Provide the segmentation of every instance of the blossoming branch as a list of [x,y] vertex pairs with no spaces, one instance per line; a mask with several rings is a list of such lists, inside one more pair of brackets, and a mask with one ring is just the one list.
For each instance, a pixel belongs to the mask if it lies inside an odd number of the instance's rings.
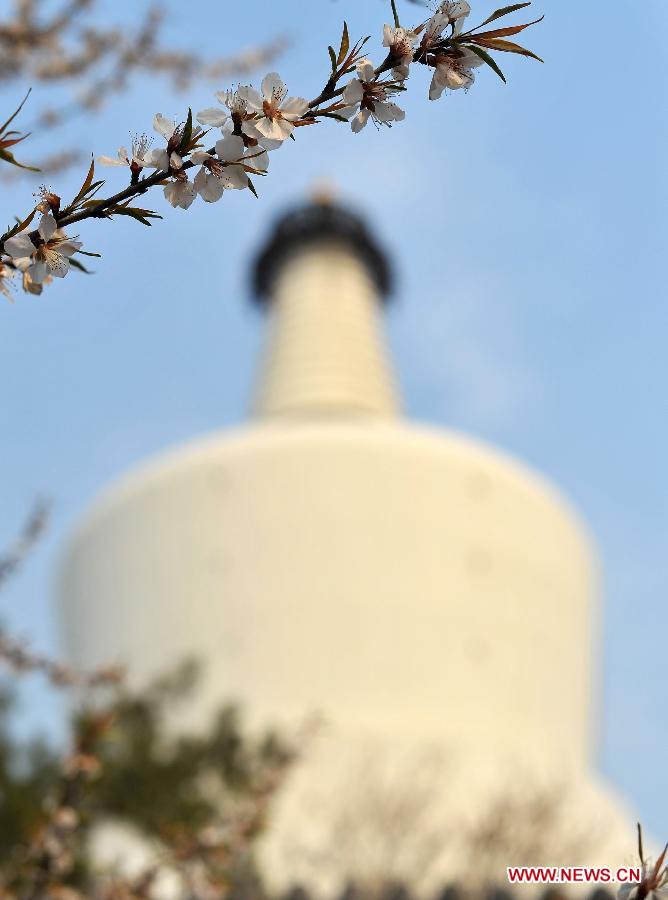
[[[9,296],[12,277],[20,274],[24,290],[36,294],[55,277],[64,277],[72,267],[87,271],[77,257],[88,254],[77,239],[62,230],[83,220],[128,216],[147,226],[161,215],[132,202],[155,187],[162,186],[165,198],[174,207],[188,209],[198,197],[210,203],[219,201],[227,190],[250,190],[257,196],[253,178],[268,175],[270,154],[297,136],[297,129],[313,125],[325,118],[348,123],[357,134],[369,123],[389,127],[406,117],[397,101],[416,65],[433,70],[429,94],[431,101],[440,98],[444,91],[469,89],[475,81],[475,70],[487,64],[505,83],[505,78],[492,52],[513,53],[541,60],[533,53],[510,39],[542,19],[516,25],[488,28],[493,23],[532,4],[526,1],[495,10],[480,26],[466,28],[471,9],[467,0],[442,0],[430,17],[410,29],[401,25],[395,0],[391,0],[393,24],[386,24],[382,34],[385,58],[378,66],[362,52],[370,39],[366,37],[352,44],[345,23],[338,51],[328,47],[331,70],[321,94],[309,101],[299,96],[290,96],[278,73],[267,74],[258,90],[248,84],[216,93],[219,104],[193,115],[190,109],[183,124],[156,113],[153,123],[158,145],[145,135],[133,138],[130,149],[121,146],[116,157],[102,156],[98,161],[104,165],[129,169],[129,185],[105,200],[97,197],[105,181],[95,179],[94,161],[76,197],[64,207],[56,193],[43,187],[34,210],[0,237],[0,291]],[[25,137],[5,131],[13,116],[0,132],[0,159],[19,165],[1,141],[16,143]],[[209,149],[205,149],[204,136],[217,129],[219,136]],[[31,230],[36,214],[42,215],[37,227]]]

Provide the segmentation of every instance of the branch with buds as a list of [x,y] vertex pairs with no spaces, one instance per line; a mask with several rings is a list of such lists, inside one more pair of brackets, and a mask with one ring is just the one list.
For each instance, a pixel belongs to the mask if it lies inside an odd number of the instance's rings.
[[[100,157],[101,164],[129,168],[129,185],[103,200],[98,196],[105,182],[95,178],[95,162],[91,166],[77,195],[64,208],[58,195],[44,187],[33,210],[0,237],[0,290],[9,295],[9,281],[16,272],[22,274],[24,290],[36,294],[54,277],[64,277],[72,266],[87,271],[75,255],[84,254],[81,243],[68,237],[62,229],[90,218],[109,219],[124,215],[148,226],[161,215],[135,203],[136,199],[159,185],[171,206],[188,209],[198,196],[206,202],[218,202],[226,191],[249,189],[258,196],[251,176],[267,176],[270,154],[288,140],[295,140],[297,129],[328,119],[350,123],[353,132],[358,133],[370,122],[387,128],[406,117],[394,98],[404,90],[413,66],[421,65],[433,70],[429,96],[434,101],[446,90],[469,89],[475,80],[475,69],[486,64],[505,82],[505,77],[490,52],[504,52],[540,59],[534,53],[508,39],[540,21],[484,30],[489,24],[532,5],[528,2],[513,4],[494,11],[479,27],[463,29],[471,8],[467,0],[441,0],[433,16],[410,29],[401,26],[394,0],[390,0],[394,25],[384,25],[383,44],[388,53],[377,67],[363,52],[369,36],[351,45],[347,23],[344,27],[338,51],[328,47],[331,71],[321,92],[313,100],[287,96],[287,89],[277,72],[263,78],[260,92],[248,84],[215,94],[221,106],[201,110],[194,118],[191,109],[182,124],[157,113],[152,123],[162,142],[155,149],[145,134],[133,139],[130,151],[121,146],[116,158]],[[220,129],[220,138],[207,150],[203,139],[213,129]],[[38,228],[29,230],[37,213],[42,213]]]

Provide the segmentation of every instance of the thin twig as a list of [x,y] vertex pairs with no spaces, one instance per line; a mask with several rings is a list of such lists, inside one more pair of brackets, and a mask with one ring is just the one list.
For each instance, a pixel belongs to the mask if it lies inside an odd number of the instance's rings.
[[0,558],[0,587],[16,573],[45,530],[48,520],[51,506],[49,502],[43,499],[36,502],[21,532],[10,549]]

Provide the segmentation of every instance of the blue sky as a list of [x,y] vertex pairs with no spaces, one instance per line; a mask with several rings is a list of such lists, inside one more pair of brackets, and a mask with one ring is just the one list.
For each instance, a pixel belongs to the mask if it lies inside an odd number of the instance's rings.
[[[508,87],[486,69],[469,92],[427,101],[428,73],[418,72],[405,99],[407,120],[390,131],[368,128],[358,137],[336,122],[310,129],[274,156],[258,202],[249,193],[226,196],[220,204],[173,211],[157,194],[154,207],[166,217],[151,232],[132,222],[85,223],[79,232],[89,248],[103,253],[94,278],[73,275],[40,298],[22,297],[0,309],[0,374],[5,391],[0,422],[0,545],[12,537],[37,492],[53,496],[56,505],[50,534],[4,596],[3,619],[38,647],[56,650],[52,582],[59,550],[77,515],[110,479],[157,451],[244,418],[263,322],[247,301],[248,260],[274,215],[325,179],[366,213],[395,259],[400,278],[398,298],[388,315],[388,329],[409,412],[415,418],[467,431],[522,458],[550,477],[576,504],[598,540],[604,577],[604,632],[602,641],[601,766],[656,835],[668,835],[664,798],[667,790],[664,644],[668,626],[668,419],[666,409],[668,318],[664,285],[668,141],[664,33],[668,27],[668,3],[657,0],[632,8],[618,0],[557,4],[539,0],[533,6],[547,20],[526,38],[547,64],[503,57]],[[354,34],[374,34],[374,50],[387,12],[382,0],[255,1],[251,6],[202,0],[194,5],[169,2],[168,40],[214,56],[286,33],[292,47],[276,65],[294,93],[315,96],[327,74],[327,44],[336,40],[345,16]],[[131,131],[148,130],[155,110],[181,117],[186,107],[209,107],[216,85],[200,84],[183,96],[163,82],[145,82],[91,121],[73,124],[70,137],[84,152],[113,153]],[[27,688],[22,727],[55,727],[57,711],[38,680]],[[3,219],[27,210],[33,185],[2,185]],[[108,16],[121,22],[137,16],[138,2],[101,2]],[[51,185],[66,198],[78,184],[64,175]],[[22,91],[0,91],[1,106],[9,111]],[[495,4],[478,0],[473,16],[483,19]],[[118,171],[108,169],[109,184],[123,185]],[[400,2],[401,12],[416,16],[415,7]],[[45,139],[32,144],[39,151],[51,149]]]

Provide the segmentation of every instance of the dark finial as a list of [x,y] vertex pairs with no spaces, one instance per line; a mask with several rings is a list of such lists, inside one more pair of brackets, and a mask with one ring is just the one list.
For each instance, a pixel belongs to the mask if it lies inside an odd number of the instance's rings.
[[310,203],[293,209],[279,219],[257,257],[252,268],[252,283],[254,294],[260,304],[264,304],[270,299],[275,280],[282,267],[290,257],[305,247],[319,243],[338,242],[349,248],[367,267],[376,284],[381,297],[386,298],[392,292],[393,280],[389,260],[362,218],[355,213],[333,202],[330,197],[320,194]]

